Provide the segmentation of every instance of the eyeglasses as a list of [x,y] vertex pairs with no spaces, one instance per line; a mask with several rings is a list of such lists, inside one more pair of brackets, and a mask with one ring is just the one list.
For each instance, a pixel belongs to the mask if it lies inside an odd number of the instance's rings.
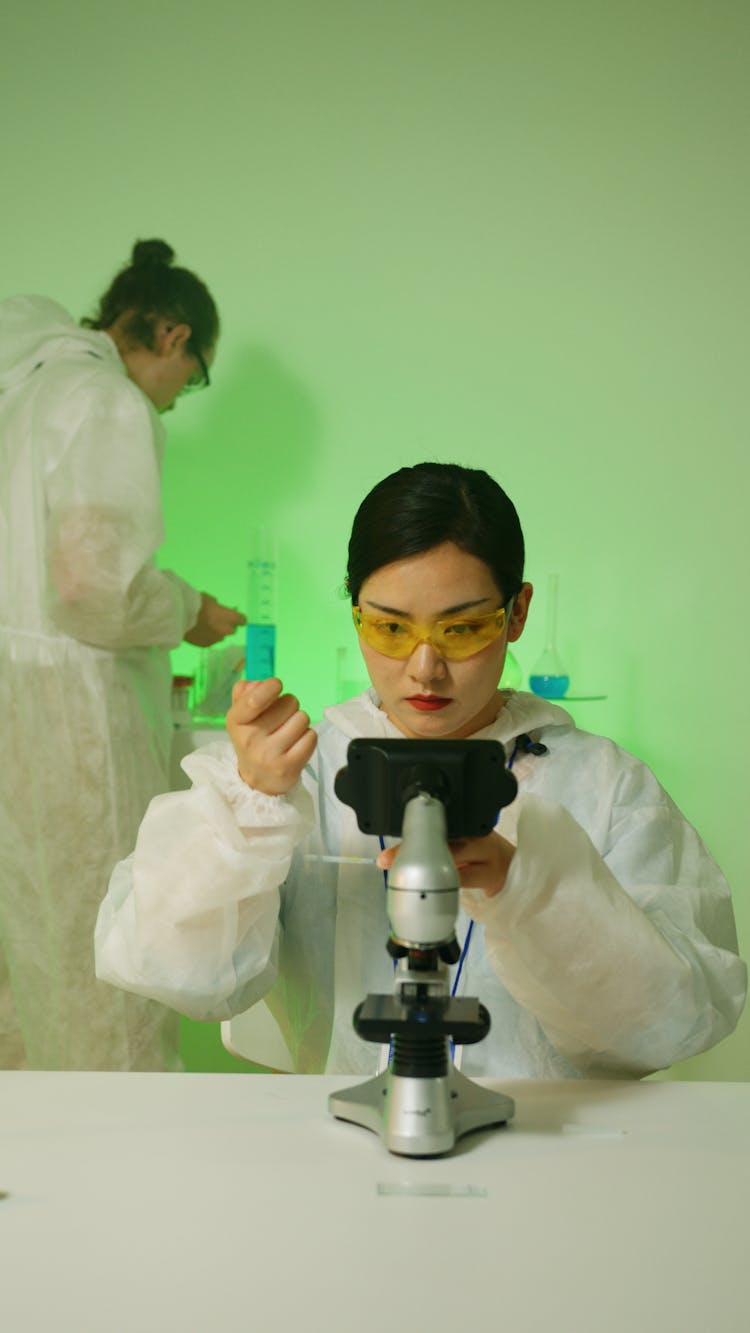
[[394,616],[375,616],[366,614],[356,605],[351,608],[354,624],[361,639],[377,651],[391,658],[404,659],[409,658],[420,643],[427,642],[442,656],[450,660],[461,660],[471,657],[500,637],[506,625],[506,610],[503,606],[486,615],[471,617],[466,614],[420,624]]
[[195,373],[186,383],[180,391],[181,395],[205,388],[210,387],[210,378],[208,368],[204,359],[199,351],[191,349],[191,354],[195,357],[199,364],[200,368],[200,373]]

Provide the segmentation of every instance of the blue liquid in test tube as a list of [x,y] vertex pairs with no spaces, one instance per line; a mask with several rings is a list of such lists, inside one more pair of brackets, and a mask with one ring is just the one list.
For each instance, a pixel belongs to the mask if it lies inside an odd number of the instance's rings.
[[275,675],[275,651],[276,625],[248,623],[246,627],[245,666],[245,678],[251,680],[261,680]]
[[276,560],[275,545],[269,533],[263,529],[255,529],[251,536],[251,556],[248,562],[248,590],[245,665],[245,678],[255,680],[264,679],[275,674],[276,620]]

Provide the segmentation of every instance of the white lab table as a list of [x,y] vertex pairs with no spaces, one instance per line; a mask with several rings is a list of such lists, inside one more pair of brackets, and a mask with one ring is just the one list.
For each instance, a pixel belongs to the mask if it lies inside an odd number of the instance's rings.
[[750,1084],[547,1082],[489,1083],[516,1098],[513,1126],[466,1137],[449,1158],[415,1160],[390,1156],[377,1136],[328,1115],[327,1094],[353,1079],[303,1076],[0,1072],[0,1250],[0,1327],[10,1333],[211,1333],[234,1329],[371,1333],[384,1330],[604,1333],[746,1333],[750,1325]]

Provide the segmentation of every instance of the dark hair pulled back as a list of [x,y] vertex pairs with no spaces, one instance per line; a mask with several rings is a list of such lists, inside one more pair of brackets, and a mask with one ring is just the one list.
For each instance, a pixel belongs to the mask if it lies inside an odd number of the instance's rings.
[[491,571],[505,604],[518,593],[523,582],[524,558],[524,538],[514,503],[487,472],[454,464],[427,462],[398,470],[378,483],[363,500],[354,518],[349,548],[346,586],[354,604],[358,602],[361,586],[370,575],[389,563],[425,552],[447,541],[483,561]]
[[120,271],[100,300],[96,316],[80,321],[84,326],[95,329],[108,329],[118,322],[125,336],[134,342],[153,349],[156,325],[159,320],[166,319],[175,324],[184,323],[191,327],[190,345],[195,352],[206,353],[215,345],[219,330],[219,318],[215,303],[204,283],[191,271],[173,265],[174,251],[163,239],[138,240],[133,247],[131,262]]

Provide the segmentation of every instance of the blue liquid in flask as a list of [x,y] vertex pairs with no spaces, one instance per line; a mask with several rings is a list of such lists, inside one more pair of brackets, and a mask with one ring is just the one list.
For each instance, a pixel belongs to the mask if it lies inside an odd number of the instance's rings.
[[550,574],[548,585],[546,646],[544,652],[533,668],[529,678],[529,685],[532,692],[541,697],[549,699],[561,699],[566,695],[570,682],[569,673],[565,670],[556,650],[558,583],[558,574]]
[[541,697],[552,699],[564,698],[568,689],[570,681],[569,675],[548,675],[532,674],[529,678],[529,684],[532,692]]

